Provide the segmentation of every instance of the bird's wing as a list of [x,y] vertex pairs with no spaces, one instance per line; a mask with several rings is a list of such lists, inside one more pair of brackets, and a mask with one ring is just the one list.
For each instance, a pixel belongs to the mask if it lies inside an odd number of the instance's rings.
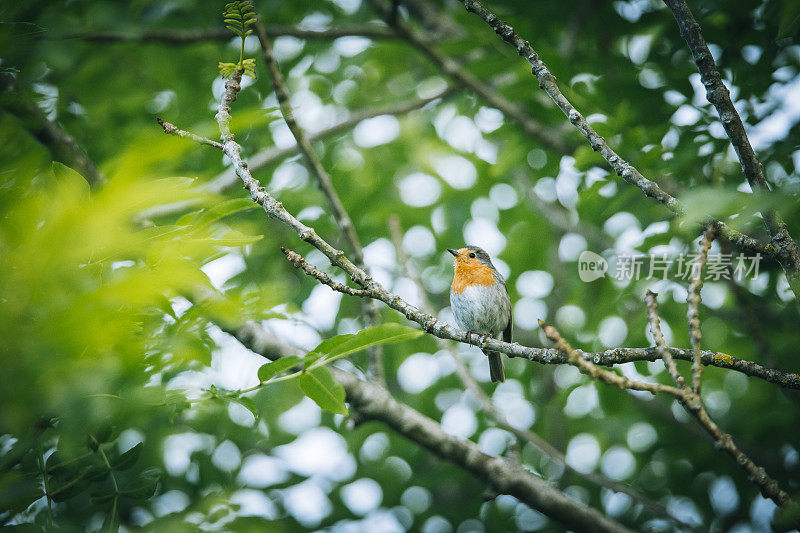
[[506,342],[512,342],[513,317],[513,313],[509,313],[509,320],[507,325],[503,332],[503,340]]

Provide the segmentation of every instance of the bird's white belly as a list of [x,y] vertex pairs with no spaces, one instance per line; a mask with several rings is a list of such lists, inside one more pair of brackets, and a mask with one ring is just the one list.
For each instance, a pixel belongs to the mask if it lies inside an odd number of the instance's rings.
[[511,310],[506,290],[501,283],[490,286],[472,285],[459,294],[451,292],[450,297],[452,310],[458,326],[463,329],[483,333],[490,333],[497,335],[503,331],[508,323]]

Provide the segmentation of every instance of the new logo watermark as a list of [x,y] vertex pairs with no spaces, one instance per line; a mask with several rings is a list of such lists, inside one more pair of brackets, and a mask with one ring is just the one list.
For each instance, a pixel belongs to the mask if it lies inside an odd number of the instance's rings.
[[[582,282],[591,282],[607,275],[619,281],[682,279],[689,280],[700,268],[700,255],[696,253],[684,253],[673,256],[650,254],[623,254],[612,256],[608,260],[598,254],[587,250],[581,253],[578,259],[578,273]],[[751,256],[716,253],[708,255],[703,279],[709,281],[755,279],[759,273],[761,254]]]
[[586,282],[590,282],[605,276],[605,275],[608,270],[608,262],[600,255],[587,250],[581,253],[578,259],[578,271],[581,281]]

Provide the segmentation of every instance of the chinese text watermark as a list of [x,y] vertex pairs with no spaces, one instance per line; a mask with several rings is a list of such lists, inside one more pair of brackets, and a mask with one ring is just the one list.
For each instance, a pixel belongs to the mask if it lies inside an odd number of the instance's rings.
[[[591,251],[583,251],[578,260],[578,271],[580,279],[586,283],[608,276],[619,281],[650,280],[688,280],[695,276],[700,266],[700,253],[684,253],[672,256],[651,254],[621,254],[613,257],[611,269],[608,262],[605,258]],[[717,253],[709,253],[703,279],[707,281],[756,279],[762,257],[759,253],[752,256]]]

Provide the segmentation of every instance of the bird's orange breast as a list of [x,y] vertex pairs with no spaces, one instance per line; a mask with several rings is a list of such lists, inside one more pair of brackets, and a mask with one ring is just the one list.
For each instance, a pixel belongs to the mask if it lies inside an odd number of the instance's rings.
[[451,288],[454,293],[459,294],[463,293],[467,288],[473,285],[488,286],[493,285],[496,281],[493,270],[489,267],[481,264],[477,265],[473,265],[457,264]]

